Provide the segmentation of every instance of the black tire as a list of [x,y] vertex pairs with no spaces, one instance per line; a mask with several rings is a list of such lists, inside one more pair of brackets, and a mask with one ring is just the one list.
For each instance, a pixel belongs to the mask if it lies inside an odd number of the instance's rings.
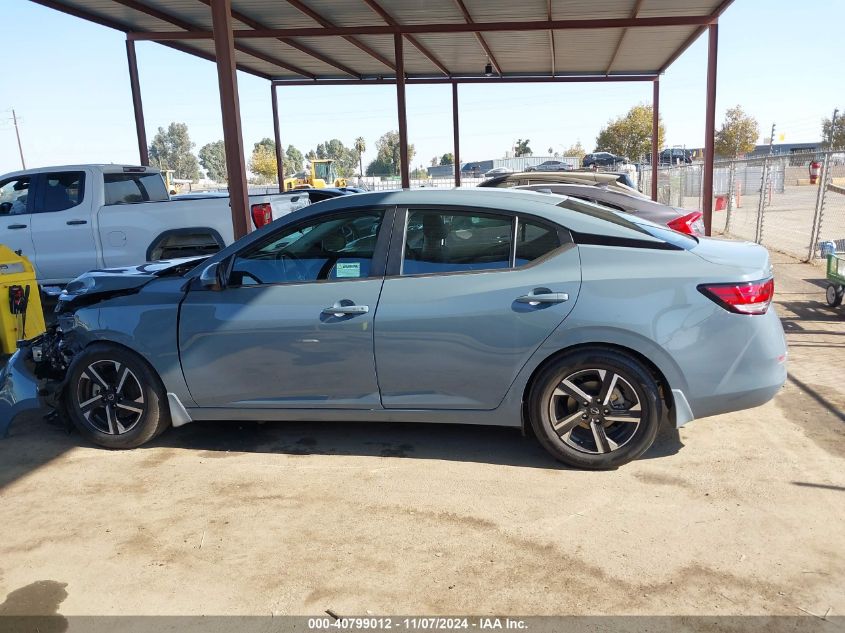
[[652,445],[658,432],[663,413],[663,404],[656,380],[642,364],[631,356],[609,349],[582,349],[562,356],[551,363],[536,376],[529,394],[529,419],[540,444],[559,461],[569,466],[591,470],[614,469],[639,457]]
[[826,301],[829,306],[834,307],[841,305],[845,291],[842,286],[839,286],[835,284],[829,284],[826,290]]
[[68,415],[82,436],[94,443],[107,448],[122,449],[138,447],[154,438],[170,426],[171,421],[164,388],[160,380],[148,363],[136,354],[121,347],[109,344],[94,344],[83,351],[75,360],[70,370],[65,391],[65,399]]

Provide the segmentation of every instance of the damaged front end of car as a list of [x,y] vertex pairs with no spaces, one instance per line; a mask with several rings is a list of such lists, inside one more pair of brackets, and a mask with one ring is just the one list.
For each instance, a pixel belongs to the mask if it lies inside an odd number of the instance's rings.
[[30,340],[19,342],[18,349],[0,371],[0,438],[7,436],[12,422],[23,413],[63,416],[66,382],[74,360],[85,347],[96,339],[90,335],[88,325],[78,314],[91,314],[86,308],[97,309],[97,304],[111,299],[136,293],[153,280],[164,277],[183,276],[206,258],[186,258],[177,260],[153,262],[138,266],[115,269],[96,270],[86,273],[69,283],[58,299],[55,321],[43,334]]

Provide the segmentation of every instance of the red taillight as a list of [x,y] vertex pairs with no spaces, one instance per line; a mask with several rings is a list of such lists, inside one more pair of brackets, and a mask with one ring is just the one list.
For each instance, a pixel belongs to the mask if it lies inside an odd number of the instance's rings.
[[702,220],[703,215],[700,211],[695,211],[677,218],[667,223],[668,227],[679,232],[692,235],[704,235],[704,228]]
[[774,293],[774,278],[751,282],[719,284],[703,284],[698,286],[698,290],[729,311],[741,314],[754,315],[765,314],[770,306]]
[[273,221],[272,214],[272,206],[268,203],[259,203],[251,206],[251,213],[256,228],[261,228]]

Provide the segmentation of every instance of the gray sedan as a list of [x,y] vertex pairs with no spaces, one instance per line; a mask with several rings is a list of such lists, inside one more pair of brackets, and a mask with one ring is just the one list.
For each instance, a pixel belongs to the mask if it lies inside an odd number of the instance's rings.
[[515,189],[564,195],[599,204],[609,208],[631,214],[668,227],[683,233],[695,235],[704,235],[705,229],[700,211],[691,211],[662,204],[641,196],[627,194],[607,187],[586,185],[574,185],[550,183],[520,186]]
[[680,427],[694,419],[756,406],[772,399],[786,378],[786,348],[780,321],[772,308],[773,282],[767,250],[757,245],[691,237],[573,198],[541,193],[474,190],[381,192],[342,197],[312,205],[273,222],[203,261],[158,262],[131,269],[92,271],[70,284],[58,307],[58,326],[20,348],[0,375],[0,421],[7,421],[22,411],[50,405],[71,419],[85,439],[112,449],[140,446],[172,427],[198,420],[393,421],[457,423],[528,427],[552,456],[573,467],[612,469],[641,455],[653,442],[662,422]]

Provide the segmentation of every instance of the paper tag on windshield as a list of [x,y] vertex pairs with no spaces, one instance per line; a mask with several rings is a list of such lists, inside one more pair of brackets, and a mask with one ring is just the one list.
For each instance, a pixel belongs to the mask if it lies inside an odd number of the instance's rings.
[[360,262],[338,262],[336,265],[336,278],[355,278],[360,277],[360,269],[361,265]]

